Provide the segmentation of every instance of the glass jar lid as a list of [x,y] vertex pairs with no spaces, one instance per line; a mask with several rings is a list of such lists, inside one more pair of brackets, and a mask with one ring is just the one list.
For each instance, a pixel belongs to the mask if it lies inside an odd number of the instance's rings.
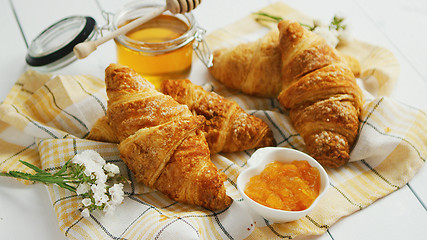
[[84,16],[71,16],[63,19],[55,23],[40,33],[31,43],[26,56],[26,61],[28,65],[46,71],[56,70],[69,64],[77,59],[73,52],[73,47],[79,43],[93,39],[97,34],[96,22],[92,17]]

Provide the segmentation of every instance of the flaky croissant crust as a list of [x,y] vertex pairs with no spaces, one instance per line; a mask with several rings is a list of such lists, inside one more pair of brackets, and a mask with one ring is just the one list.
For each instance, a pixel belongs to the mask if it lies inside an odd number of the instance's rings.
[[121,157],[139,182],[160,191],[170,198],[177,201],[197,205],[213,210],[223,209],[230,205],[232,200],[226,193],[224,182],[227,176],[222,172],[210,161],[210,153],[205,137],[200,130],[205,120],[203,116],[193,116],[187,106],[178,103],[170,97],[159,92],[148,82],[131,69],[117,64],[111,64],[106,70],[106,83],[108,99],[108,106],[107,113],[109,124],[120,141],[119,148]]
[[207,92],[200,86],[193,84],[189,79],[182,79],[180,80],[166,80],[162,82],[161,87],[162,92],[171,96],[180,103],[188,106],[191,111],[197,115],[205,116],[206,120],[203,129],[212,155],[219,152],[236,152],[250,149],[276,145],[273,134],[268,125],[260,119],[244,111],[236,102],[227,99],[213,92]]
[[290,110],[290,118],[295,128],[303,138],[309,153],[317,160],[325,166],[332,167],[340,167],[350,159],[350,152],[358,134],[359,118],[363,105],[363,94],[357,84],[353,73],[345,61],[340,56],[335,49],[328,45],[324,39],[305,29],[298,22],[282,21],[278,25],[279,33],[279,45],[282,55],[282,78],[283,88],[278,97],[280,104]]
[[238,45],[234,48],[226,48],[218,49],[213,52],[213,67],[209,67],[209,72],[218,80],[228,87],[240,90],[245,93],[252,95],[266,97],[275,97],[281,92],[281,79],[280,70],[281,72],[280,51],[278,41],[279,31],[272,31],[256,42],[251,42]]
[[[303,137],[308,153],[314,157],[325,166],[332,167],[340,167],[349,160],[350,152],[358,134],[359,118],[363,104],[363,94],[356,82],[353,72],[360,72],[355,63],[351,64],[352,68],[348,67],[349,59],[343,57],[321,37],[305,29],[298,22],[283,20],[278,25],[278,31],[272,31],[257,41],[241,44],[233,48],[219,49],[214,52],[213,65],[209,70],[214,77],[225,85],[251,95],[270,97],[277,97],[282,106],[289,111],[290,118],[296,131]],[[269,66],[267,69],[259,66]]]

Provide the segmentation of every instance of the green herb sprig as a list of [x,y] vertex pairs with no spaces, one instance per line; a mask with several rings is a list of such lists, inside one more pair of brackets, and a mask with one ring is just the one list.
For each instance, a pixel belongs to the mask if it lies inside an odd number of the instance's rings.
[[80,180],[82,169],[78,166],[74,166],[70,168],[70,173],[72,174],[67,173],[67,169],[71,166],[69,165],[71,159],[65,163],[59,171],[54,174],[51,174],[30,163],[25,161],[19,160],[19,162],[23,164],[36,172],[33,174],[18,171],[0,172],[0,176],[12,177],[15,178],[48,184],[55,184],[62,188],[67,189],[73,192],[76,192],[75,184],[81,181]]
[[335,15],[333,18],[333,19],[329,25],[329,29],[332,30],[334,30],[332,29],[339,31],[337,30],[343,29],[341,30],[346,30],[347,26],[347,25],[344,24],[345,18],[341,17],[339,17]]
[[[328,26],[329,30],[337,30],[337,31],[341,29],[344,30],[348,27],[344,24],[345,18],[335,15],[332,20]],[[276,16],[263,12],[255,12],[257,13],[252,13],[257,16],[256,20],[259,21],[270,21],[278,23],[279,22],[283,20],[283,18],[282,17]],[[300,25],[306,28],[310,31],[314,31],[316,28],[320,26],[316,21],[313,21],[313,24],[311,25],[300,23]]]
[[257,20],[266,21],[270,21],[278,23],[279,22],[283,20],[283,18],[276,16],[274,16],[270,14],[263,12],[257,12],[252,14],[259,16],[255,19]]
[[110,215],[115,209],[124,199],[123,184],[128,181],[121,175],[119,175],[120,171],[116,165],[110,163],[106,163],[104,159],[96,152],[92,150],[86,150],[81,153],[76,155],[65,163],[56,173],[49,173],[32,164],[25,161],[20,160],[18,161],[36,172],[32,174],[18,171],[0,172],[0,176],[10,177],[20,179],[47,184],[55,184],[60,187],[75,193],[82,198],[82,206],[81,216],[88,217],[93,210],[101,210]]

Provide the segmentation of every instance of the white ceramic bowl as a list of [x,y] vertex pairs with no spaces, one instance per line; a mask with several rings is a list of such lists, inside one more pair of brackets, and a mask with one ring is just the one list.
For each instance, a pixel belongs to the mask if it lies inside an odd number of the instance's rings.
[[[237,186],[240,193],[243,197],[246,205],[264,218],[272,222],[278,223],[294,221],[308,214],[317,204],[326,191],[329,185],[329,178],[323,167],[312,157],[300,151],[282,147],[268,147],[259,149],[253,153],[251,157],[248,161],[249,168],[240,173],[237,180]],[[267,164],[276,161],[289,163],[295,160],[305,160],[313,167],[318,168],[320,175],[320,186],[319,195],[311,205],[310,207],[302,211],[287,211],[270,208],[256,202],[250,198],[244,193],[244,189],[250,178],[261,173]]]

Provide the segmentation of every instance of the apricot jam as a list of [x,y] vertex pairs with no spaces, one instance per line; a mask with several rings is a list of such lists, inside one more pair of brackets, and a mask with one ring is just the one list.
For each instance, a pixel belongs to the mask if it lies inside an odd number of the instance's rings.
[[185,78],[190,73],[192,62],[192,39],[193,35],[189,35],[188,39],[179,39],[188,31],[190,26],[182,20],[177,17],[170,15],[159,15],[159,16],[142,25],[126,34],[128,41],[124,42],[120,42],[116,40],[117,52],[117,62],[132,68],[157,87],[158,89],[162,80],[169,79]]
[[271,208],[289,211],[299,211],[307,209],[319,195],[320,183],[320,174],[317,168],[310,166],[309,162],[305,161],[294,161],[291,163],[275,162],[269,163],[261,173],[251,178],[244,190],[246,195],[255,201],[263,205]]

